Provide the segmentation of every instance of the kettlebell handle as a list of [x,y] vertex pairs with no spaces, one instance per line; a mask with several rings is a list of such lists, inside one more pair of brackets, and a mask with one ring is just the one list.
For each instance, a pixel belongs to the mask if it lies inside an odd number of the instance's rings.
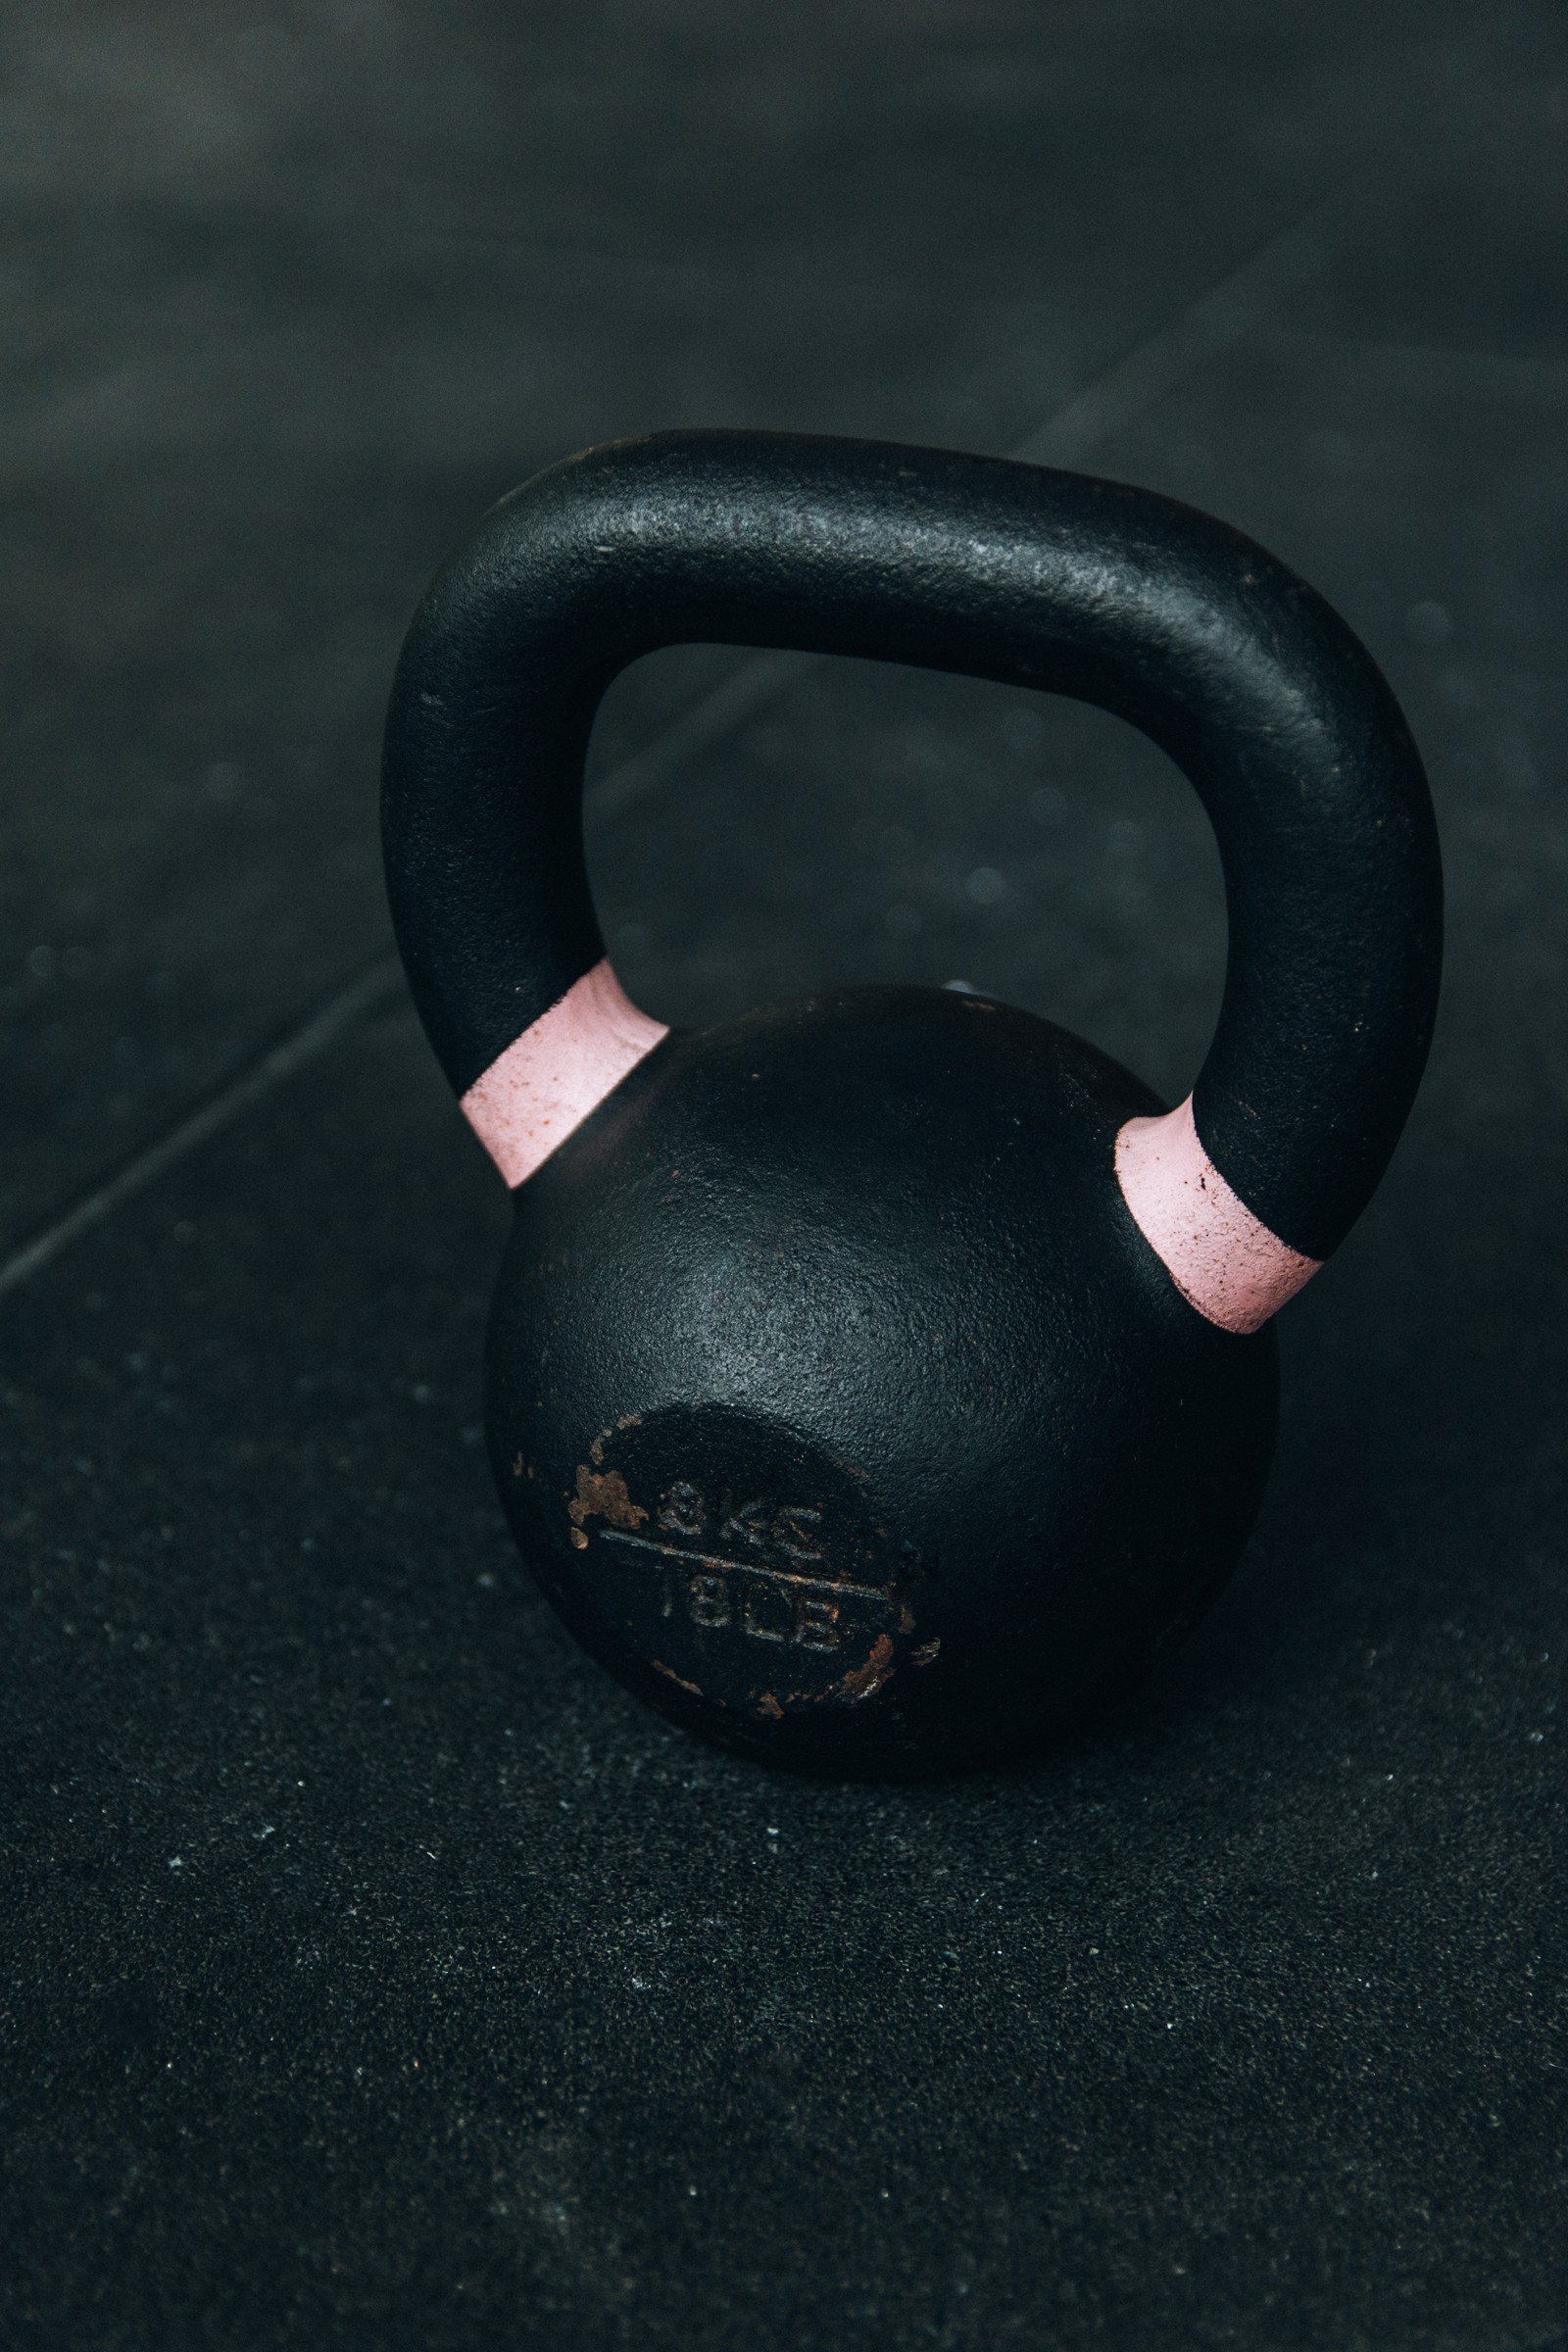
[[412,626],[396,675],[385,745],[383,824],[392,917],[416,1004],[447,1076],[471,1112],[484,1109],[486,1077],[550,1023],[613,1080],[664,1033],[621,998],[604,958],[583,858],[580,808],[585,750],[600,697],[624,665],[659,647],[698,640],[877,658],[1067,694],[1130,720],[1168,754],[1197,789],[1214,828],[1225,880],[1230,949],[1220,1020],[1191,1100],[1163,1120],[1130,1122],[1117,1142],[1118,1172],[1132,1212],[1200,1311],[1236,1330],[1252,1328],[1338,1245],[1372,1193],[1406,1118],[1430,1045],[1441,960],[1441,871],[1426,778],[1400,710],[1365,649],[1325,602],[1257,545],[1208,516],[1146,490],[1010,462],[876,443],[753,432],[685,431],[610,444],[553,466],[498,504],[436,578]]

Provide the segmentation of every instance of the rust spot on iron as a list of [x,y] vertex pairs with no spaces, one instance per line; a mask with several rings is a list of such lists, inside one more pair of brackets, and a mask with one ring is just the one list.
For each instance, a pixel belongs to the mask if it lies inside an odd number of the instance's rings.
[[622,1473],[617,1470],[599,1472],[579,1463],[577,1470],[577,1496],[568,1503],[568,1513],[580,1533],[585,1520],[594,1515],[604,1516],[611,1526],[632,1530],[649,1517],[648,1511],[631,1500]]
[[934,1638],[915,1648],[911,1654],[913,1663],[917,1666],[926,1666],[934,1662],[941,1649],[941,1638]]
[[883,1634],[878,1636],[866,1660],[861,1666],[847,1673],[840,1679],[837,1690],[856,1704],[874,1694],[893,1676],[893,1645],[889,1635]]
[[757,1701],[757,1712],[775,1720],[783,1720],[784,1709],[775,1695],[770,1692],[763,1692]]
[[649,1661],[655,1670],[692,1694],[702,1696],[701,1688],[694,1683],[682,1677],[670,1667],[656,1657]]
[[912,1609],[906,1601],[900,1604],[899,1632],[906,1637],[914,1631],[915,1621]]
[[581,1549],[586,1548],[588,1544],[588,1537],[580,1527],[573,1527],[570,1531],[570,1540],[574,1547]]

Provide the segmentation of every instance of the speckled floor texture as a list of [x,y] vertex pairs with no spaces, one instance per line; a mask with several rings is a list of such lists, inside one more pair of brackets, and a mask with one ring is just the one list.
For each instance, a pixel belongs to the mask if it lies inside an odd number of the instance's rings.
[[[0,113],[9,366],[0,391],[6,745],[0,967],[1,1844],[0,2341],[54,2352],[1543,2352],[1568,2345],[1568,22],[1552,2],[1244,0],[332,1],[14,5]],[[1342,1256],[1284,1317],[1285,1419],[1274,1484],[1240,1579],[1159,1688],[1090,1740],[1020,1772],[918,1790],[797,1784],[688,1744],[575,1653],[509,1549],[477,1442],[479,1338],[507,1202],[443,1089],[389,959],[373,817],[379,717],[400,634],[425,576],[490,500],[549,459],[609,434],[704,421],[879,434],[1064,461],[1176,493],[1251,530],[1337,601],[1393,677],[1429,760],[1447,855],[1452,950],[1432,1074],[1389,1182]],[[697,1022],[834,980],[964,979],[1079,1028],[1175,1097],[1202,1055],[1225,952],[1215,859],[1196,801],[1155,752],[1094,712],[948,678],[690,650],[645,662],[613,690],[594,747],[589,844],[611,946],[631,992],[662,1018]]]

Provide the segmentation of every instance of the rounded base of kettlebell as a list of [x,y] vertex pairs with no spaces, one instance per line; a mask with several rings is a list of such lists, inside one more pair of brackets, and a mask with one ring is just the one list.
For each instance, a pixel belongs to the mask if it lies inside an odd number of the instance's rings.
[[497,1483],[519,1549],[568,1626],[611,1671],[677,1723],[759,1759],[834,1777],[914,1778],[1006,1762],[1079,1733],[1127,1696],[1204,1611],[1235,1566],[1260,1497],[1273,1439],[1277,1378],[1272,1330],[1239,1339],[1187,1305],[1127,1213],[1114,1178],[1113,1140],[1124,1119],[1162,1107],[1129,1072],[1054,1025],[985,1000],[932,989],[845,990],[663,1042],[522,1188],[491,1322],[487,1420]]

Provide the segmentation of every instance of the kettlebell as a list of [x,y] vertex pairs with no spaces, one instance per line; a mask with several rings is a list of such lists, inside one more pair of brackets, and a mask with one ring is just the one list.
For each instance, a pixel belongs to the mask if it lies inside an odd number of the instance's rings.
[[[433,582],[401,653],[386,733],[383,818],[391,911],[414,998],[443,1070],[515,1198],[487,1341],[487,1434],[494,1476],[519,1550],[564,1622],[602,1664],[676,1723],[760,1758],[834,1776],[914,1777],[1011,1759],[1079,1731],[1126,1695],[1202,1614],[1237,1562],[1263,1490],[1276,1425],[1275,1311],[1320,1267],[1367,1202],[1402,1128],[1428,1053],[1441,962],[1441,872],[1426,778],[1400,711],[1368,653],[1324,601],[1259,547],[1219,522],[1147,490],[1015,463],[896,445],[754,432],[680,431],[596,447],[543,471],[494,508]],[[598,933],[581,842],[582,765],[596,708],[611,679],[640,655],[686,640],[803,650],[927,666],[1087,700],[1142,728],[1193,782],[1218,838],[1230,927],[1222,1011],[1193,1096],[1174,1109],[1093,1045],[992,998],[915,986],[837,988],[697,1031],[669,1031],[627,1001]]]

